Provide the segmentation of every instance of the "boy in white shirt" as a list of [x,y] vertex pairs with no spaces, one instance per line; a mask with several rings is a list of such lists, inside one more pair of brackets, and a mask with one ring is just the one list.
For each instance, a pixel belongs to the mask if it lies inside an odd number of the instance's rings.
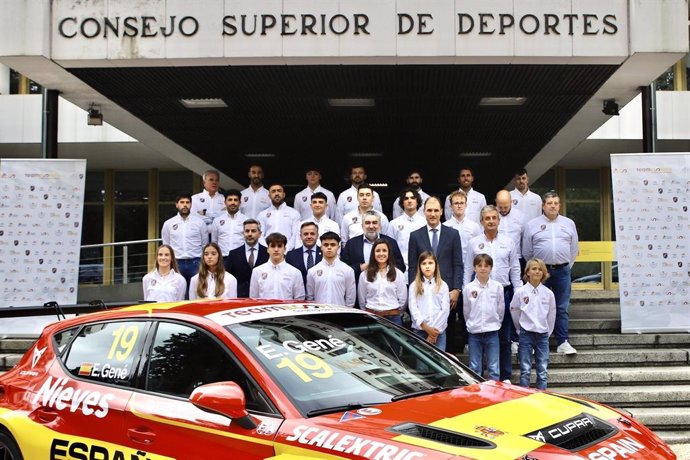
[[489,254],[477,254],[474,258],[473,263],[476,277],[463,288],[463,311],[468,332],[469,356],[469,368],[479,375],[483,375],[483,361],[486,357],[488,379],[498,381],[500,377],[499,366],[499,332],[505,313],[503,286],[497,281],[490,279],[490,274],[493,267],[493,260]]
[[307,271],[306,299],[310,301],[354,307],[356,299],[356,286],[354,270],[338,258],[338,253],[340,246],[340,236],[334,232],[326,232],[320,238],[321,244],[322,260]]
[[511,316],[519,335],[518,359],[520,366],[520,386],[529,387],[531,370],[532,354],[534,350],[537,377],[536,388],[543,390],[547,388],[547,370],[549,359],[549,337],[554,330],[556,315],[556,306],[554,293],[541,283],[549,277],[545,263],[541,259],[533,258],[526,263],[524,278],[526,283],[515,291],[510,307]]
[[269,261],[254,268],[251,274],[249,296],[253,298],[268,299],[305,300],[305,288],[301,273],[298,269],[288,264],[285,260],[287,241],[286,236],[280,233],[271,233],[266,238]]

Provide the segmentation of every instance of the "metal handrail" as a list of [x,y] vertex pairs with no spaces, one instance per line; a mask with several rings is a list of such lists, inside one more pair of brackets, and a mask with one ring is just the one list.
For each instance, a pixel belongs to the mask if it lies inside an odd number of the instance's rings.
[[[129,246],[137,244],[146,244],[159,242],[163,241],[159,238],[155,239],[133,240],[121,242],[104,243],[84,245],[80,247],[81,250],[90,249],[112,247],[122,247],[122,256],[123,260],[122,269],[122,284],[128,284],[129,258]],[[103,264],[103,272],[105,276],[106,261],[104,259]]]
[[112,246],[112,247],[116,246],[120,246],[136,244],[149,243],[158,242],[162,241],[161,237],[156,239],[136,240],[121,242],[105,243],[85,245],[80,246],[81,249],[90,248],[107,247]]

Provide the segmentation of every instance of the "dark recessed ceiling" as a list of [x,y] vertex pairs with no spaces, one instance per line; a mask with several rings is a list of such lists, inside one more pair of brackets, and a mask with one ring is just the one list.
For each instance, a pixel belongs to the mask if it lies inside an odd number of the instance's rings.
[[[396,196],[410,168],[421,168],[426,191],[445,195],[456,182],[459,166],[468,165],[475,169],[475,187],[489,196],[510,180],[515,169],[523,166],[552,138],[614,72],[617,66],[495,65],[412,65],[396,66],[329,65],[323,66],[256,66],[70,69],[74,74],[109,99],[240,183],[246,183],[246,172],[251,163],[263,164],[267,182],[277,181],[289,184],[304,184],[304,167],[313,164],[322,170],[325,185],[337,193],[346,187],[343,177],[352,163],[366,166],[370,182],[388,182],[388,190],[379,190],[385,198]],[[222,98],[229,107],[222,109],[186,109],[178,100],[184,98]],[[479,107],[481,97],[526,96],[528,101],[520,107]],[[376,106],[347,108],[329,106],[327,98],[374,98]],[[460,152],[493,152],[491,158],[459,158]],[[351,158],[349,153],[382,153],[381,158]],[[276,153],[276,158],[250,159],[247,154]]]

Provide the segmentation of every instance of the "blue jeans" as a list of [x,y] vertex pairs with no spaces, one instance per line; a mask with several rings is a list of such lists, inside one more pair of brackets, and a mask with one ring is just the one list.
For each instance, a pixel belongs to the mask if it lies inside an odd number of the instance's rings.
[[398,314],[398,315],[387,316],[384,318],[402,327],[403,325],[402,319],[402,315]]
[[543,390],[547,388],[547,368],[549,360],[549,334],[525,331],[521,331],[519,341],[518,355],[520,367],[520,386],[529,387],[532,364],[532,353],[534,349],[534,354],[537,380],[535,388]]
[[469,356],[469,365],[470,369],[479,375],[483,375],[483,358],[486,357],[488,376],[489,379],[499,381],[499,331],[488,332],[473,334],[468,332]]
[[505,311],[503,321],[499,333],[499,350],[500,372],[500,379],[501,381],[510,379],[512,375],[512,357],[511,344],[512,334],[515,329],[510,312],[510,305],[513,295],[513,289],[512,285],[504,286],[504,301]]
[[[445,331],[438,335],[435,345],[438,348],[443,351],[445,351],[446,347],[446,333]],[[429,336],[428,335],[425,331],[421,330],[413,329],[413,332],[420,337],[424,339],[425,339]]]
[[571,291],[571,269],[569,265],[562,266],[564,267],[549,270],[550,277],[544,283],[545,286],[551,289],[555,296],[556,308],[556,316],[554,334],[557,340],[557,344],[559,345],[568,340],[569,318],[568,310],[570,301]]
[[189,299],[188,291],[191,278],[198,273],[200,261],[200,258],[192,258],[188,259],[176,259],[180,273],[185,279],[187,283],[187,288],[185,292],[185,299]]

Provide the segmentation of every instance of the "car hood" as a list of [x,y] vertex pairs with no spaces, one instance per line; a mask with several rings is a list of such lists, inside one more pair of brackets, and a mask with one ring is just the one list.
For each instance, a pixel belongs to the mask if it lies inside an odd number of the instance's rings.
[[[535,458],[588,458],[587,453],[596,450],[598,441],[612,442],[632,436],[626,458],[657,458],[649,454],[649,448],[656,449],[658,438],[641,435],[637,428],[630,433],[625,432],[617,421],[620,415],[604,406],[500,383],[486,382],[432,395],[417,397],[382,405],[307,419],[309,423],[291,427],[294,431],[287,439],[303,444],[348,453],[346,449],[353,444],[347,437],[360,439],[384,441],[401,458],[462,458],[499,460],[522,458],[529,453],[539,452],[547,457]],[[371,451],[372,457],[365,455],[364,446],[358,453],[367,458],[375,458],[376,451]],[[647,451],[647,456],[635,457],[636,451]],[[429,449],[436,452],[430,457]]]

